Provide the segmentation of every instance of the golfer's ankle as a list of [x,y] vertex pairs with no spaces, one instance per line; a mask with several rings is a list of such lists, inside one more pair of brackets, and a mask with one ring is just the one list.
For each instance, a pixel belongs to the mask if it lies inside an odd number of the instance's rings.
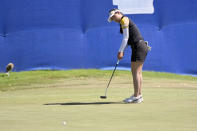
[[133,93],[135,94],[132,96],[137,97],[139,96],[138,93]]

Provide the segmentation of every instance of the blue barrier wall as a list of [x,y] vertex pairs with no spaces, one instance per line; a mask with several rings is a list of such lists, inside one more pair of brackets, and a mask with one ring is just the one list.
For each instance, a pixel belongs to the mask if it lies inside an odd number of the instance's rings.
[[[0,71],[4,71],[5,66],[10,62],[15,63],[15,71],[39,69],[65,69],[88,68],[99,68],[113,66],[116,61],[116,57],[121,41],[122,37],[119,33],[119,25],[115,23],[110,24],[107,22],[108,10],[117,6],[113,5],[113,0],[40,0],[19,0],[15,1],[11,0],[0,0]],[[154,7],[155,11],[154,14],[138,14],[128,15],[138,26],[143,36],[152,45],[152,50],[148,55],[144,68],[146,70],[163,71],[168,72],[197,74],[197,55],[196,51],[197,17],[197,0],[154,0]],[[131,50],[128,48],[125,52],[125,56],[120,65],[124,67],[130,67],[130,56]]]

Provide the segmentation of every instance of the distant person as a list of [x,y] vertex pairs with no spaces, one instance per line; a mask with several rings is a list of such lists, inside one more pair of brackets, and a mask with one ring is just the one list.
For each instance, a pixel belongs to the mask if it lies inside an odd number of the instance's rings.
[[125,49],[128,45],[131,46],[132,51],[131,58],[131,68],[133,80],[134,90],[134,94],[130,97],[123,100],[126,103],[139,103],[143,102],[142,91],[142,71],[143,65],[147,55],[148,51],[150,48],[147,42],[145,42],[138,28],[134,23],[133,21],[132,21],[117,9],[113,9],[109,11],[109,16],[108,20],[109,22],[113,21],[116,22],[120,24],[120,33],[124,35],[123,36],[122,42],[120,46],[119,51],[117,56],[120,61],[123,58]]

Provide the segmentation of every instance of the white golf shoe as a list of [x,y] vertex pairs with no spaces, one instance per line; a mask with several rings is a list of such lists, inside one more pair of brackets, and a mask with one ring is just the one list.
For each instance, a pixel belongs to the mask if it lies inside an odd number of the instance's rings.
[[133,94],[131,97],[127,98],[124,100],[123,101],[123,102],[128,103],[139,103],[143,102],[143,99],[142,95],[137,96],[139,97],[134,97]]

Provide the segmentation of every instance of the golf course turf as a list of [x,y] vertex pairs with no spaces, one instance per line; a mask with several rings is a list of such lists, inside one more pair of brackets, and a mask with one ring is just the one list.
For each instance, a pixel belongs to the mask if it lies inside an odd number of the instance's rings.
[[112,71],[90,70],[70,70],[66,71],[38,71],[16,72],[12,72],[9,78],[2,73],[0,73],[0,130],[3,131],[77,131],[81,130],[84,131],[129,131],[133,130],[142,131],[197,131],[197,77],[188,76],[184,76],[173,74],[153,72],[143,72],[144,79],[143,84],[143,92],[144,102],[139,104],[125,104],[121,101],[125,98],[130,96],[133,92],[133,88],[131,74],[129,71],[118,71],[116,72],[108,90],[107,99],[100,99],[100,96],[103,95]]

